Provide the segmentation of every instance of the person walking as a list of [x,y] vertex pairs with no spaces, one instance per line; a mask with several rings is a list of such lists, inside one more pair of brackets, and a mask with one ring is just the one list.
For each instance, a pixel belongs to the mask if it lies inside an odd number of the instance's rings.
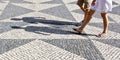
[[108,26],[108,16],[107,15],[108,11],[112,11],[112,0],[93,0],[92,3],[92,4],[91,8],[86,17],[85,20],[82,25],[78,28],[74,28],[73,30],[79,33],[83,33],[82,32],[85,27],[89,22],[91,19],[91,18],[93,15],[95,11],[100,12],[103,19],[103,28],[104,26],[102,33],[101,33],[95,36],[100,37],[106,37],[107,36]]
[[78,0],[77,3],[77,4],[84,13],[84,19],[80,22],[75,25],[77,26],[81,25],[81,22],[82,24],[85,19],[89,10],[90,10],[91,2],[91,0]]

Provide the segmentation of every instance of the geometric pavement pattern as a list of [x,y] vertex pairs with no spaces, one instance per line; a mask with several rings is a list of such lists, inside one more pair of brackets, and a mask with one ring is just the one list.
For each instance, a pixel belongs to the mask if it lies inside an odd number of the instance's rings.
[[83,13],[76,4],[76,0],[0,0],[0,48],[0,60],[120,60],[120,27],[119,29],[120,23],[120,5],[119,0],[113,0],[113,11],[108,13],[109,20],[109,24],[108,35],[106,38],[98,38],[94,36],[102,31],[102,18],[101,18],[99,13],[95,13],[95,14],[91,21],[87,26],[84,31],[85,34],[80,35],[75,33],[71,28],[75,28],[74,24],[75,24],[83,19]]

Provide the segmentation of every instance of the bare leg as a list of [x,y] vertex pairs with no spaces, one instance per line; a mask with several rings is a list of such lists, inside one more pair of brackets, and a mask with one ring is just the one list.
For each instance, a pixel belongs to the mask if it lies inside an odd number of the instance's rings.
[[83,20],[85,20],[85,18],[86,18],[88,13],[90,9],[85,9],[85,13],[84,11],[85,15],[84,13],[84,19]]
[[[85,19],[89,10],[91,9],[87,8],[89,3],[82,1],[78,0],[77,4],[84,13],[84,17],[82,21],[80,22],[84,23],[83,22]],[[79,25],[75,25],[77,26],[81,25],[81,24],[77,24]],[[80,4],[80,2],[81,2],[81,3]],[[82,3],[83,3],[83,4],[82,5]]]
[[103,19],[103,26],[104,26],[103,31],[100,35],[99,33],[97,37],[106,37],[108,28],[108,20],[107,13],[101,13],[101,15]]
[[84,13],[84,19],[83,19],[84,21],[86,17],[88,12],[89,12],[90,9],[88,9],[82,6],[80,6],[81,9]]
[[78,0],[77,3],[77,4],[83,12],[85,12],[84,3],[84,1],[80,0]]
[[75,24],[75,26],[80,26],[82,24],[86,17],[89,10],[85,8],[84,9],[84,4],[82,5],[78,5],[83,12],[84,13],[84,17],[82,21],[78,23]]
[[85,13],[85,10],[82,4],[81,6],[79,6],[84,13]]
[[87,15],[82,25],[80,25],[82,26],[77,29],[73,29],[76,31],[80,33],[82,32],[85,27],[89,22],[90,21],[93,14],[94,14],[95,10],[90,10]]
[[[85,16],[86,10],[86,9],[84,5],[84,2],[82,1],[80,1],[78,0],[77,4],[84,13]],[[81,4],[82,2],[83,4]],[[81,2],[81,3],[80,4],[80,2]]]

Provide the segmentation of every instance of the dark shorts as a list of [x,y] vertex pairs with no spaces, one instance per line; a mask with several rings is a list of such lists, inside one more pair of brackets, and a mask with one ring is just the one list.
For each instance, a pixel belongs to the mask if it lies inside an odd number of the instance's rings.
[[84,8],[88,8],[89,9],[91,4],[90,0],[78,0],[77,5],[82,6],[84,6]]

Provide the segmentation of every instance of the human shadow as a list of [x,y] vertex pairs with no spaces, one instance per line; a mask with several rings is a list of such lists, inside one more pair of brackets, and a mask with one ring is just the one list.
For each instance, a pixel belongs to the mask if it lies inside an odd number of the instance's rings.
[[22,22],[0,22],[0,34],[13,30],[14,29],[10,27],[12,26],[24,26],[29,24]]
[[46,24],[59,25],[74,25],[78,23],[76,22],[71,22],[63,21],[51,20],[47,20],[46,18],[42,17],[24,17],[22,18],[12,18],[11,20],[19,21],[22,20],[23,22],[32,23],[41,23]]
[[[82,36],[97,36],[93,34],[86,34],[86,33],[82,33],[82,34],[76,33],[77,32],[69,31],[69,30],[64,30],[62,29],[62,26],[64,26],[64,25],[75,25],[75,24],[79,24],[75,22],[66,22],[67,21],[47,20],[46,18],[43,17],[23,17],[23,18],[12,18],[11,20],[20,21],[22,20],[23,22],[26,22],[26,23],[32,23],[32,24],[42,23],[42,24],[50,24],[50,25],[55,25],[51,27],[26,26],[28,27],[12,26],[12,28],[14,28],[14,29],[25,29],[25,31],[33,32],[38,34],[49,35],[53,33],[53,34],[76,34],[76,35],[82,35]],[[60,28],[56,28],[58,25],[61,26]],[[44,31],[45,33],[43,33]],[[54,26],[56,26],[54,27]],[[47,34],[46,33],[47,33]],[[48,34],[49,33],[49,34]]]
[[57,34],[70,35],[71,34],[80,35],[84,37],[91,36],[97,36],[93,34],[88,34],[84,33],[80,34],[73,31],[66,30],[54,28],[55,27],[45,27],[31,26],[24,27],[16,26],[11,26],[11,28],[16,29],[24,29],[25,31],[32,32],[39,34],[46,35]]
[[[59,29],[48,27],[44,27],[32,26],[23,27],[17,26],[12,26],[12,28],[17,29],[24,29],[25,31],[37,33],[38,34],[49,35],[53,33],[56,34],[73,34],[73,32],[69,31],[67,31]],[[47,33],[49,34],[46,34]]]

